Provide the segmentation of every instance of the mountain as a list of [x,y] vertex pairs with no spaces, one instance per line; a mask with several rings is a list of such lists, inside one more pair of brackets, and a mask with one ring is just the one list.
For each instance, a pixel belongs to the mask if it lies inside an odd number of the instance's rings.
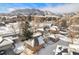
[[20,15],[18,14],[27,15],[55,15],[57,14],[50,12],[52,11],[44,11],[37,9],[18,9],[13,11],[9,14],[14,15]]
[[38,9],[18,9],[13,11],[9,14],[14,15],[20,15],[18,14],[27,15],[46,15],[43,13],[45,12]]
[[[21,15],[19,14],[26,15],[51,15],[62,16],[64,14],[54,13],[52,12],[47,10],[43,11],[45,10],[36,9],[32,8],[34,9],[25,8],[27,9],[17,9],[9,13],[0,13],[0,16],[4,16],[8,15],[6,16],[10,15],[8,16],[17,15]],[[66,13],[69,15],[74,15],[76,13],[72,12],[70,13]],[[79,13],[78,12],[78,14],[79,14]]]

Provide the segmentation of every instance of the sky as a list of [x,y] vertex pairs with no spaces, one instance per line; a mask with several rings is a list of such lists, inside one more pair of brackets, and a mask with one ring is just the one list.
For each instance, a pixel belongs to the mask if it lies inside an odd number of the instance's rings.
[[50,3],[0,3],[0,13],[5,13],[11,11],[15,9],[26,8],[43,8],[49,5],[52,5],[54,7],[60,5],[64,5],[60,3],[56,4],[58,3],[52,3],[54,4]]
[[40,9],[45,11],[46,10],[57,13],[70,12],[78,11],[79,9],[79,4],[75,3],[77,4],[73,3],[72,4],[70,3],[71,4],[65,3],[0,3],[0,13],[7,13],[15,10],[18,9],[32,8],[35,8]]

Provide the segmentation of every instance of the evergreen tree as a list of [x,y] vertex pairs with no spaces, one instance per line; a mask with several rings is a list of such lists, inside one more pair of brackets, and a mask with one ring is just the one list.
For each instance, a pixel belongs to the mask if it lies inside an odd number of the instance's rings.
[[23,27],[22,28],[23,36],[25,39],[23,40],[27,40],[32,38],[33,33],[32,33],[30,28],[32,27],[30,26],[28,21],[26,20]]

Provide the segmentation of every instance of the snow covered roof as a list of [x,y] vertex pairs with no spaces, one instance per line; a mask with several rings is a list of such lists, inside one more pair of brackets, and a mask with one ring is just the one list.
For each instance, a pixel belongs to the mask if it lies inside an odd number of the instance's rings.
[[7,32],[8,28],[6,27],[0,27],[0,35],[8,33]]
[[49,30],[55,30],[55,31],[60,29],[56,26],[52,26],[52,28],[51,26]]
[[1,36],[0,38],[0,42],[2,42],[3,38]]
[[42,33],[38,32],[37,32],[33,34],[33,37],[36,37],[42,35]]
[[15,37],[9,36],[11,37],[4,37],[4,39],[8,39],[13,40],[19,39],[19,37]]
[[79,45],[75,44],[69,44],[69,48],[73,50],[71,51],[78,52],[79,54]]
[[44,31],[44,29],[42,28],[38,28],[37,31]]
[[25,43],[30,45],[30,46],[34,47],[34,39],[26,41],[25,42]]
[[10,45],[14,42],[12,40],[8,39],[4,39],[4,41],[0,43],[0,48],[4,47],[5,46]]
[[0,27],[0,35],[4,36],[9,35],[14,35],[15,34],[13,30],[10,28],[4,27]]
[[56,38],[54,34],[50,34],[52,35],[49,35],[49,37],[54,38]]
[[71,42],[71,39],[65,36],[60,34],[56,34],[56,35],[59,39],[67,42]]

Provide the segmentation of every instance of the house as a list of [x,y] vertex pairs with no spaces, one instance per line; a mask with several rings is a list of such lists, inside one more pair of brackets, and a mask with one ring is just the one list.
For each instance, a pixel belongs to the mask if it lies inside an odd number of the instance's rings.
[[50,26],[49,32],[52,33],[59,33],[59,28],[56,26],[52,26],[51,28]]
[[69,44],[69,50],[71,55],[79,55],[79,45],[75,44]]
[[59,41],[59,37],[57,35],[53,34],[51,34],[51,36],[50,34],[48,38],[53,42],[55,42]]
[[37,32],[38,32],[42,34],[44,33],[44,30],[42,26],[41,28],[37,28],[36,31]]
[[13,42],[12,40],[8,39],[3,39],[1,36],[0,39],[1,40],[3,41],[0,41],[0,50],[5,50],[11,47]]
[[34,39],[29,40],[25,42],[25,43],[27,47],[28,48],[34,52],[31,53],[36,53],[38,51],[45,46],[42,46],[45,44],[44,39],[41,33],[36,33],[33,35]]
[[5,26],[5,23],[4,22],[0,22],[0,26]]
[[20,38],[16,35],[17,36],[11,35],[9,36],[5,36],[2,38],[7,39],[9,39],[13,41],[17,40],[18,39]]

